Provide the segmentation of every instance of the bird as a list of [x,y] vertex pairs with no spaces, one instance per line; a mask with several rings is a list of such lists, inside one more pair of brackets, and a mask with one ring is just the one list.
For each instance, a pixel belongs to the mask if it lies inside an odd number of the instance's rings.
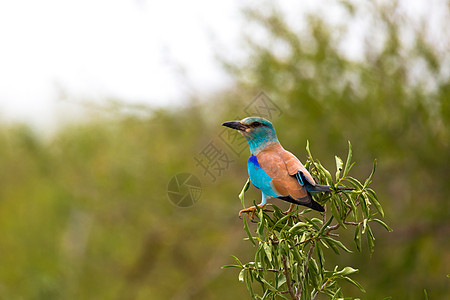
[[[251,154],[247,163],[248,172],[251,183],[262,192],[262,198],[261,202],[258,206],[262,209],[266,204],[268,199],[272,197],[291,203],[290,207],[285,213],[292,212],[296,205],[301,205],[312,209],[321,212],[325,211],[323,206],[313,200],[311,193],[326,192],[332,191],[331,186],[318,184],[298,158],[293,154],[283,148],[279,141],[273,125],[269,120],[259,117],[247,117],[238,121],[227,121],[221,125],[238,131],[246,138]],[[244,213],[251,213],[253,218],[257,206],[253,206],[239,211],[239,218]],[[344,187],[338,187],[337,190],[352,190],[352,188]]]

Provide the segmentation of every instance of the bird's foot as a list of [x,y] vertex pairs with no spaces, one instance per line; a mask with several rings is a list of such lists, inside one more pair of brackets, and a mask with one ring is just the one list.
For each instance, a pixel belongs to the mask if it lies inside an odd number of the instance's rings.
[[296,206],[296,204],[291,204],[288,210],[283,212],[283,213],[287,215],[288,214],[292,212]]
[[[253,220],[254,218],[255,213],[257,208],[256,206],[252,206],[252,207],[247,208],[240,211],[239,212],[239,218],[242,218],[242,214],[244,213],[251,214],[250,219]],[[263,208],[267,205],[263,204],[265,205],[258,205],[259,208]]]

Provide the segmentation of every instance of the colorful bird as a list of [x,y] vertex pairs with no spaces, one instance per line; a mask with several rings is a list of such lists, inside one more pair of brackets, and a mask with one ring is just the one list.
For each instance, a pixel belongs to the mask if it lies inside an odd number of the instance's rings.
[[[238,121],[231,121],[223,123],[222,125],[239,131],[247,140],[250,149],[251,155],[248,160],[248,173],[251,181],[254,186],[261,190],[262,194],[262,202],[257,206],[262,207],[266,206],[267,199],[271,197],[278,198],[291,203],[290,209],[286,212],[291,212],[296,205],[302,205],[313,209],[320,212],[324,211],[323,207],[312,199],[311,193],[331,191],[331,187],[327,185],[322,185],[316,184],[313,178],[297,157],[290,152],[284,149],[279,142],[274,128],[271,122],[263,118],[257,117],[248,117]],[[244,213],[254,213],[257,207],[253,206],[252,207],[244,209],[239,212],[239,217]],[[343,187],[339,187],[338,190],[351,190],[351,188]]]

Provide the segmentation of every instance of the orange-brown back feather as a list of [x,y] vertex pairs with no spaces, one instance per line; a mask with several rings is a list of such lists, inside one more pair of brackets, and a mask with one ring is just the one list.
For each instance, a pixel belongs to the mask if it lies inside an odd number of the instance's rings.
[[305,187],[300,184],[294,175],[301,170],[305,176],[305,178],[313,184],[315,184],[313,178],[299,160],[291,153],[287,151],[279,144],[275,144],[268,147],[261,151],[257,155],[257,159],[262,169],[273,179],[272,184],[273,187],[277,193],[284,197],[289,196],[296,200],[306,204],[310,202],[311,198]]

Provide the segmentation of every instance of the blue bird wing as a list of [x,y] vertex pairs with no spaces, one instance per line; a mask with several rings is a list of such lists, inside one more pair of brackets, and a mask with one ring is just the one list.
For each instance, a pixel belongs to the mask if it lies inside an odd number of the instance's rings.
[[272,183],[273,179],[266,173],[264,169],[262,169],[258,162],[257,157],[252,155],[248,161],[248,171],[250,179],[253,185],[259,189],[265,194],[272,197],[277,197],[281,196],[274,191],[272,187]]

